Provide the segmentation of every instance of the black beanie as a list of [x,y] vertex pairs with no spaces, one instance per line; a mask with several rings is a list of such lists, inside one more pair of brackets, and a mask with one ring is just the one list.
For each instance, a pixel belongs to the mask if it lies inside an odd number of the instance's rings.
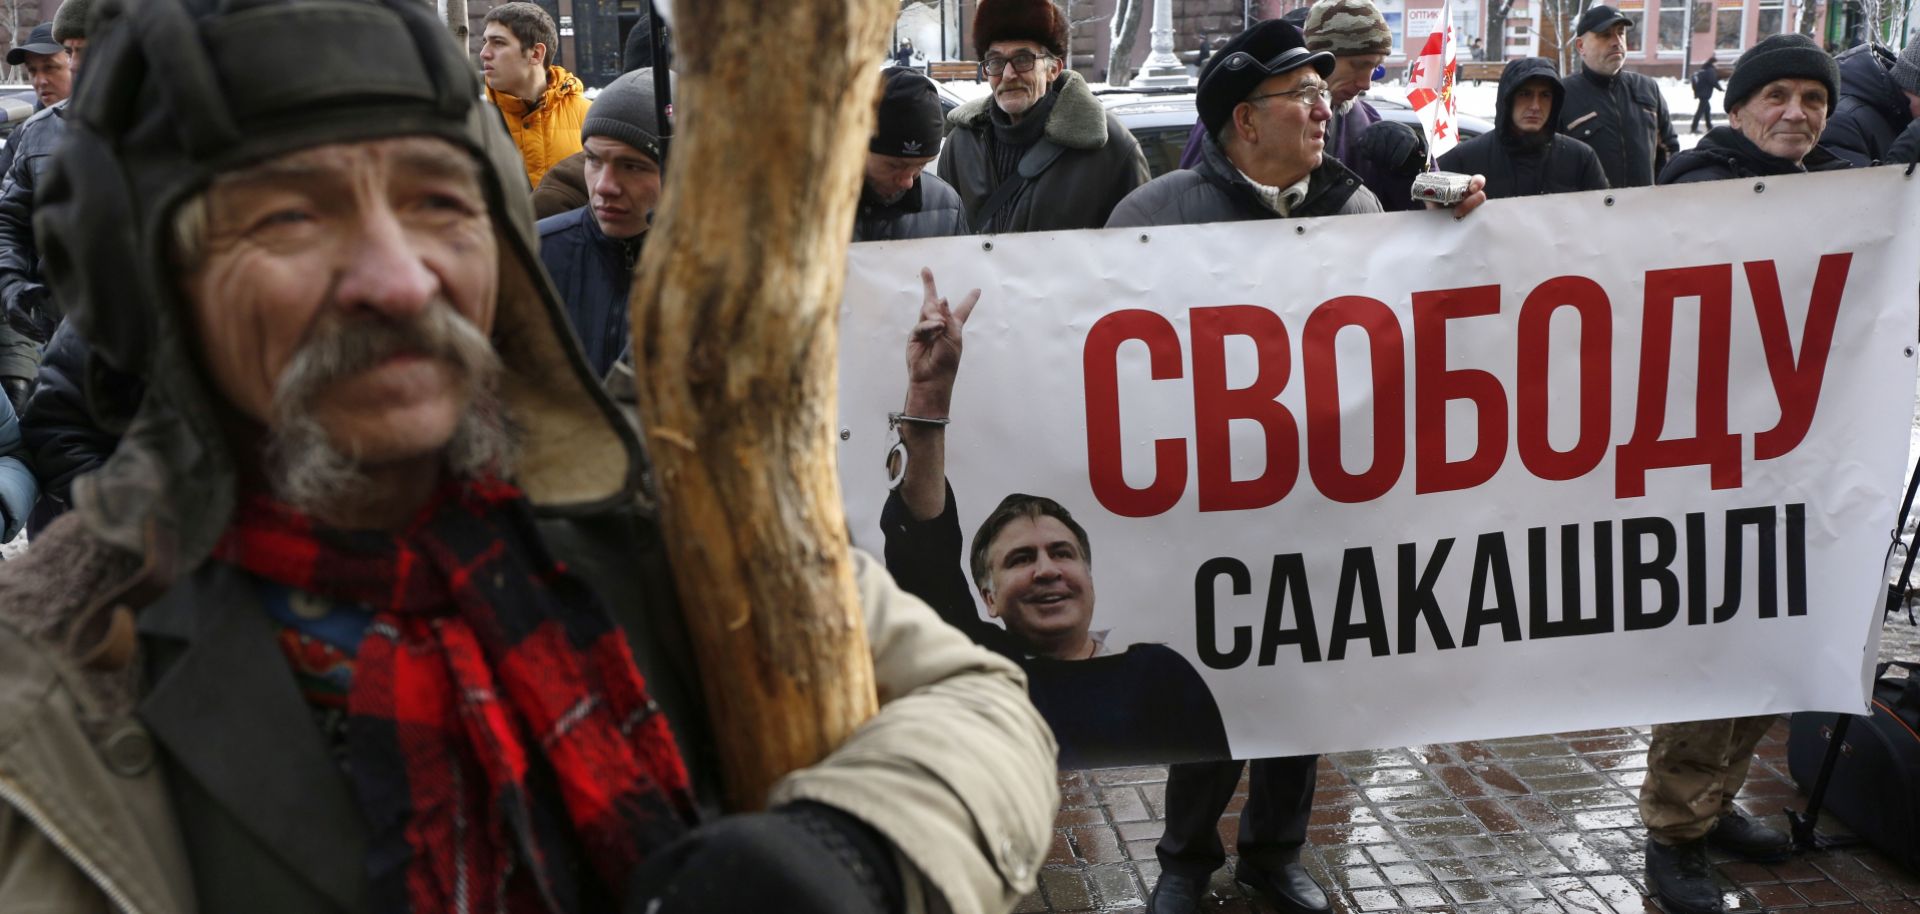
[[883,90],[878,109],[875,133],[869,145],[870,153],[907,158],[922,158],[936,154],[941,147],[943,114],[934,82],[910,68],[890,68],[882,73]]
[[597,136],[604,136],[627,144],[654,159],[656,163],[664,164],[665,149],[661,140],[653,68],[643,68],[622,75],[602,90],[589,107],[581,132],[582,141]]
[[1726,111],[1730,112],[1761,88],[1776,80],[1786,78],[1800,78],[1821,81],[1827,89],[1829,114],[1838,100],[1839,72],[1833,58],[1811,39],[1795,32],[1768,37],[1758,42],[1739,57],[1727,82],[1723,103]]

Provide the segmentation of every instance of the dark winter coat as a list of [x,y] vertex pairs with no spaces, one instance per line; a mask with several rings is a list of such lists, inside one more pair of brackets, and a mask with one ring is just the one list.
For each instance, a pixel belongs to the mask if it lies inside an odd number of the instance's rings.
[[633,271],[646,235],[624,240],[608,238],[601,231],[589,206],[538,221],[537,225],[541,260],[558,291],[570,322],[595,375],[603,378],[625,351],[629,340],[628,301]]
[[1556,114],[1558,132],[1588,144],[1598,156],[1610,187],[1649,186],[1679,145],[1664,98],[1653,79],[1625,69],[1612,78],[1584,69],[1564,80],[1565,97]]
[[1558,135],[1551,115],[1541,133],[1521,135],[1512,121],[1515,96],[1522,83],[1534,79],[1547,79],[1552,85],[1555,111],[1564,105],[1565,89],[1551,60],[1536,57],[1516,60],[1506,65],[1499,83],[1496,102],[1496,130],[1462,143],[1439,158],[1438,163],[1443,170],[1467,174],[1480,174],[1486,178],[1485,192],[1490,199],[1603,189],[1609,186],[1597,155],[1584,142]]
[[99,467],[114,450],[120,435],[103,427],[88,400],[89,389],[95,397],[118,405],[115,409],[129,416],[145,390],[139,377],[114,371],[91,359],[91,349],[72,324],[62,322],[45,349],[37,384],[21,420],[23,438],[44,496],[54,504],[42,509],[36,523],[43,524],[72,504],[71,486],[75,478]]
[[[1325,154],[1338,160],[1361,179],[1362,183],[1382,201],[1409,199],[1409,179],[1404,179],[1392,169],[1384,167],[1365,154],[1364,136],[1373,125],[1382,122],[1381,114],[1362,98],[1354,98],[1344,115],[1337,111],[1327,127]],[[1202,159],[1202,141],[1207,135],[1204,124],[1196,123],[1182,154],[1179,168],[1193,169]]]
[[964,103],[947,115],[951,130],[935,172],[958,192],[964,204],[967,223],[979,232],[1049,231],[1101,227],[1120,200],[1149,179],[1148,167],[1135,139],[1094,97],[1081,76],[1070,70],[1054,81],[1042,104],[1046,105],[1043,136],[1064,149],[1048,168],[1013,195],[990,222],[980,218],[981,207],[999,184],[995,168],[995,105],[991,96]]
[[65,130],[65,101],[40,111],[21,124],[8,138],[7,147],[14,155],[0,190],[0,303],[4,304],[7,320],[17,331],[38,343],[46,343],[60,319],[60,312],[42,278],[42,265],[33,232],[34,194]]
[[1377,197],[1381,196],[1379,185],[1386,177],[1378,173],[1372,164],[1359,154],[1362,136],[1369,127],[1383,120],[1379,112],[1363,99],[1355,97],[1343,113],[1337,110],[1327,125],[1325,152],[1353,172]]
[[853,242],[895,240],[966,235],[970,233],[959,195],[951,186],[934,175],[923,171],[913,186],[898,200],[890,204],[879,201],[863,188],[855,218]]
[[1920,160],[1920,120],[1915,120],[1909,124],[1896,140],[1890,146],[1885,159],[1889,163],[1913,164]]
[[1675,157],[1661,173],[1659,184],[1664,185],[1739,178],[1749,178],[1834,170],[1848,167],[1849,163],[1820,146],[1815,146],[1800,165],[1765,152],[1732,127],[1722,126],[1714,128],[1701,138],[1697,145]]
[[1871,45],[1862,45],[1842,53],[1836,59],[1840,73],[1839,99],[1833,104],[1819,143],[1852,165],[1865,166],[1887,160],[1889,149],[1898,135],[1913,120],[1907,97],[1890,75],[1894,59],[1888,51]]
[[[1210,136],[1203,140],[1202,160],[1195,168],[1176,170],[1160,176],[1129,195],[1113,213],[1106,227],[1164,226],[1282,218],[1262,202],[1257,192]],[[1323,156],[1321,165],[1310,174],[1307,195],[1292,211],[1293,217],[1311,217],[1383,211],[1379,203],[1354,174],[1335,159]]]
[[1712,61],[1702,65],[1691,77],[1691,82],[1695,99],[1705,101],[1710,101],[1715,92],[1722,88],[1716,65]]

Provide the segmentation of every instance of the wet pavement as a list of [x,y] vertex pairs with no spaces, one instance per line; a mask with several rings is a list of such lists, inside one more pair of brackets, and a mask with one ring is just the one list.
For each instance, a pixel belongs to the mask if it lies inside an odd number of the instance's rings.
[[[1329,891],[1337,912],[1418,911],[1602,914],[1660,910],[1644,897],[1643,831],[1635,803],[1646,770],[1649,733],[1644,727],[1349,753],[1322,758],[1305,864]],[[1165,769],[1149,767],[1063,772],[1060,781],[1063,803],[1039,891],[1022,902],[1018,912],[1139,912],[1159,873],[1152,849],[1162,829]],[[1729,911],[1802,911],[1821,914],[1920,914],[1920,873],[1902,871],[1877,852],[1863,847],[1822,851],[1771,867],[1714,855]],[[1737,801],[1746,811],[1785,829],[1784,808],[1805,808],[1787,770],[1785,717],[1760,744],[1750,776]],[[1233,858],[1215,875],[1205,909],[1210,912],[1263,912],[1232,883]],[[1882,659],[1920,660],[1920,632],[1899,616],[1887,617]],[[1246,790],[1244,782],[1219,826],[1224,843],[1231,851]],[[1844,826],[1823,815],[1822,833],[1845,835]]]

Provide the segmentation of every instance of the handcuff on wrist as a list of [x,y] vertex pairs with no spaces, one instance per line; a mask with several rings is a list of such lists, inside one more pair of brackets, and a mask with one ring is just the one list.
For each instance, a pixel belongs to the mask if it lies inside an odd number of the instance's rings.
[[949,418],[936,418],[911,415],[903,412],[890,412],[888,416],[889,427],[888,440],[885,462],[888,473],[888,490],[896,490],[905,478],[910,453],[899,431],[901,424],[906,423],[943,427],[951,423]]

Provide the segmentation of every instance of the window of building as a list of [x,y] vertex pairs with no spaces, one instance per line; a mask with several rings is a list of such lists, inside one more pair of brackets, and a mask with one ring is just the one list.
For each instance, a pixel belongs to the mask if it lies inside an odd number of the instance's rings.
[[1627,7],[1623,4],[1620,13],[1629,20],[1629,27],[1625,36],[1628,54],[1637,54],[1644,49],[1645,13],[1643,9]]
[[1743,21],[1744,7],[1737,4],[1727,4],[1717,9],[1715,15],[1715,48],[1719,50],[1741,50],[1744,45]]
[[1784,0],[1761,0],[1757,9],[1756,31],[1759,38],[1782,33],[1786,29]]
[[1680,7],[1669,9],[1663,6],[1658,15],[1658,50],[1662,52],[1680,52],[1685,50],[1686,11],[1684,7]]

